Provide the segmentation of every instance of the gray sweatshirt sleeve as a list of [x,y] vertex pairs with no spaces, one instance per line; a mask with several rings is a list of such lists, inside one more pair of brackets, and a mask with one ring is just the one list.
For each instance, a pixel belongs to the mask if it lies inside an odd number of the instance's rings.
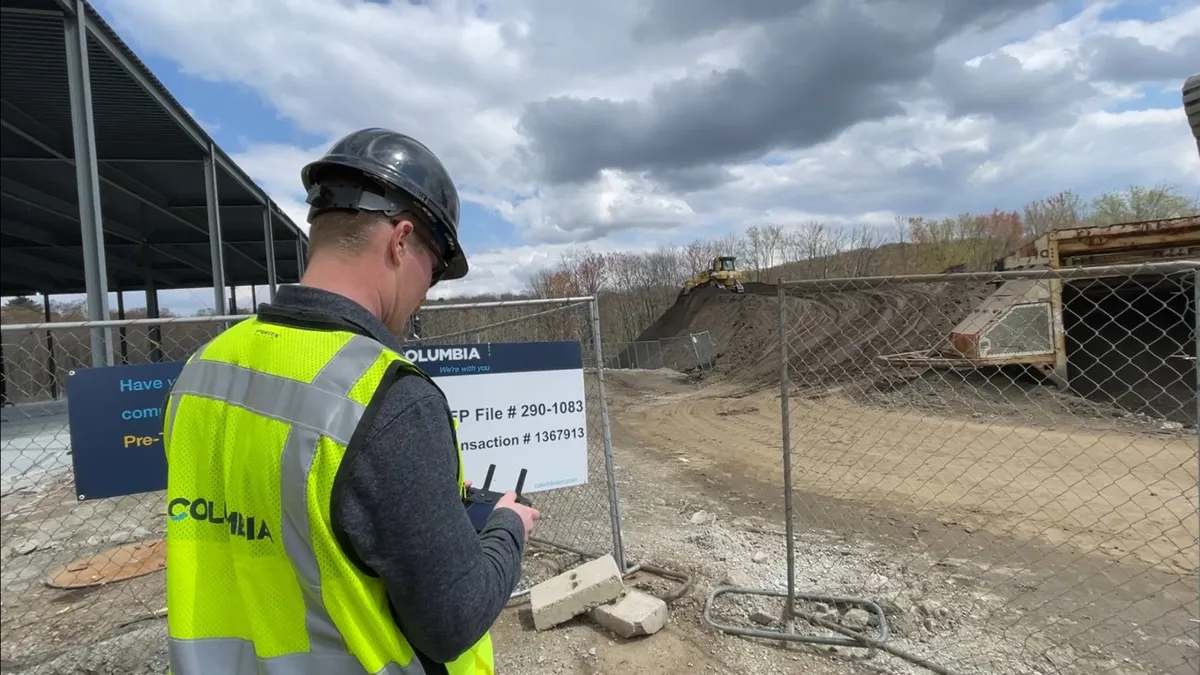
[[495,510],[482,533],[474,532],[457,490],[457,463],[446,400],[438,390],[420,377],[402,377],[385,396],[363,444],[340,466],[332,502],[335,529],[352,559],[367,572],[378,576],[385,583],[398,625],[414,648],[430,659],[443,664],[458,657],[482,637],[499,616],[520,579],[524,530],[519,517],[509,509]]

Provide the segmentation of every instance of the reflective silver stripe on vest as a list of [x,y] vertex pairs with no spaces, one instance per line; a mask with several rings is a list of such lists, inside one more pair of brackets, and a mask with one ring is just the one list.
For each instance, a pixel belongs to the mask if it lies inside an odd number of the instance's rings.
[[307,653],[286,655],[267,659],[257,659],[252,642],[233,638],[211,638],[192,640],[169,640],[168,653],[172,675],[411,675],[425,673],[416,658],[405,668],[393,663],[372,674],[368,674],[355,657],[345,652]]
[[[195,359],[185,366],[170,394],[174,397],[186,394],[215,399],[291,425],[281,458],[281,525],[283,546],[297,574],[305,604],[305,624],[310,644],[308,652],[258,660],[251,642],[233,638],[188,640],[170,639],[169,651],[173,675],[200,675],[208,673],[239,675],[362,675],[366,673],[356,658],[348,652],[343,639],[322,602],[320,572],[312,544],[307,501],[308,478],[321,434],[347,445],[366,407],[348,398],[354,386],[375,363],[385,347],[371,338],[355,336],[325,365],[310,384],[225,363]],[[389,675],[424,675],[424,669],[415,657],[407,668],[394,663],[377,672]]]

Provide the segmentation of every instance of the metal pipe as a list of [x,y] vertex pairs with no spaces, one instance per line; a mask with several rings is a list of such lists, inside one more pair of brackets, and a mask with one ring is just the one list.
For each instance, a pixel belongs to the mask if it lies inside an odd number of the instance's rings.
[[25,324],[10,324],[0,325],[0,332],[39,330],[60,330],[90,328],[110,328],[122,326],[138,326],[142,325],[157,326],[180,324],[220,323],[240,321],[248,318],[252,315],[213,315],[215,316],[183,317],[164,319],[130,319],[123,321],[114,320],[96,321],[58,322],[50,324],[31,323]]
[[3,349],[3,342],[0,340],[0,406],[7,405],[9,401],[7,393],[7,378],[5,366],[5,361]]
[[277,288],[276,263],[275,255],[273,218],[269,204],[263,211],[263,218],[264,238],[267,267],[269,295],[269,300],[274,300]]
[[[149,271],[148,257],[143,257],[143,263],[146,269],[145,290],[147,314],[147,319],[160,319],[157,287]],[[163,361],[161,325],[151,325],[148,330],[150,342],[150,361],[155,363]]]
[[[129,363],[128,358],[127,329],[125,325],[118,327],[120,363],[124,365]],[[122,289],[116,292],[117,302],[117,318],[122,321],[126,320]]]
[[[81,226],[84,271],[89,319],[94,320],[109,320],[107,279],[97,157],[85,17],[85,4],[83,0],[74,0],[75,16],[64,19],[66,57],[74,150],[79,213]],[[91,331],[92,366],[113,365],[113,355],[110,331],[96,329]]]
[[786,615],[789,622],[795,615],[795,596],[796,592],[795,575],[794,517],[793,506],[789,396],[790,382],[788,351],[788,336],[786,316],[786,298],[785,287],[781,285],[777,289],[779,350],[780,365],[781,437],[783,474],[787,577]]
[[[57,400],[59,397],[57,379],[57,369],[55,355],[55,341],[53,335],[53,331],[47,329],[46,334],[47,362],[46,366],[49,379],[51,398]],[[50,298],[48,293],[43,293],[43,312],[44,320],[48,325],[52,320]]]
[[215,148],[210,144],[204,162],[205,191],[207,208],[208,231],[210,243],[210,255],[215,304],[214,309],[216,314],[223,315],[228,313],[225,294],[225,278],[223,264],[223,248],[221,236],[217,174],[217,167],[214,157]]
[[295,242],[295,246],[297,262],[297,281],[299,281],[303,276],[306,266],[305,251],[302,238],[297,238]]
[[602,434],[606,476],[608,486],[610,515],[613,540],[613,553],[620,570],[626,571],[619,501],[619,495],[616,482],[609,412],[607,402],[601,340],[601,326],[598,302],[593,298],[589,304],[592,332],[592,343],[596,374],[598,382]]
[[1060,279],[1065,280],[1088,279],[1117,276],[1158,275],[1191,271],[1200,267],[1200,260],[1182,260],[1135,264],[1137,263],[1070,268],[1052,268],[962,273],[881,276],[869,277],[798,280],[785,280],[780,282],[781,286],[806,290],[835,289],[849,290],[874,288],[886,285],[949,282],[974,282],[985,283],[1019,279]]
[[[246,319],[249,315],[216,315],[197,317],[179,317],[167,319],[132,319],[124,322],[116,321],[99,321],[59,322],[54,324],[55,329],[128,326],[143,325],[159,326],[168,324],[201,323],[217,323]],[[578,304],[594,300],[593,296],[577,296],[568,298],[534,299],[469,303],[451,303],[440,305],[431,305],[420,308],[422,313],[437,310],[474,309],[498,307],[570,304]],[[26,324],[8,324],[0,326],[0,331],[31,330],[45,328],[43,324],[28,323]]]
[[575,304],[592,301],[595,296],[575,296],[560,298],[546,298],[511,300],[465,303],[429,304],[421,307],[421,313],[436,311],[491,308],[548,305]]

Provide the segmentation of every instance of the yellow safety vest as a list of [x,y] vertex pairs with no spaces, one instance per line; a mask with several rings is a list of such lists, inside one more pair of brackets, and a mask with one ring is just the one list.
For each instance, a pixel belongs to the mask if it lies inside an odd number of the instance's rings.
[[[167,597],[170,663],[173,675],[424,675],[426,671],[392,618],[384,583],[360,571],[340,548],[331,525],[331,491],[342,459],[370,423],[363,417],[374,397],[400,373],[427,377],[402,355],[346,327],[270,321],[255,317],[237,323],[190,357],[170,393],[164,413],[164,445],[167,456]],[[494,668],[491,634],[485,634],[476,645],[445,667],[451,675],[492,675]],[[463,491],[462,455],[459,450],[458,482]]]

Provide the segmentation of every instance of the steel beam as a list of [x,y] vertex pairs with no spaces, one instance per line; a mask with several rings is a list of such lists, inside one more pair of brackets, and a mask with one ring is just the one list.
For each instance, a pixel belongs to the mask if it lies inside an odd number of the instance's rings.
[[[194,164],[202,162],[202,159],[176,159],[154,158],[106,158],[98,160],[101,165],[116,164]],[[62,161],[54,157],[29,157],[5,156],[0,158],[0,162],[21,163],[49,163]]]
[[[243,203],[224,203],[221,208],[225,210],[234,209],[260,209],[264,208],[264,204],[258,203],[249,204]],[[167,204],[167,208],[171,210],[188,211],[198,210],[207,208],[207,204],[172,204]]]
[[[0,194],[7,198],[74,222],[82,223],[80,216],[71,205],[41,191],[7,177],[0,177]],[[110,234],[133,244],[145,243],[145,237],[137,229],[108,217],[104,222],[104,226]],[[211,269],[207,262],[188,259],[152,245],[153,250],[165,256],[199,271],[208,273]]]
[[205,150],[218,166],[227,170],[235,180],[248,192],[265,203],[266,199],[265,193],[234,166],[222,157],[213,152],[213,142],[206,132],[192,118],[172,96],[166,92],[160,83],[153,81],[142,65],[135,61],[130,50],[113,37],[105,26],[101,26],[82,5],[82,0],[78,0],[77,16],[82,17],[85,26],[95,39],[123,70],[167,113],[192,141]]
[[268,272],[269,299],[273,301],[277,290],[277,279],[273,222],[273,216],[269,206],[263,209],[263,222],[266,259]]
[[[17,248],[5,248],[3,255],[4,265],[20,268],[25,274],[36,273],[47,273],[53,277],[57,277],[61,279],[82,280],[90,291],[90,282],[86,270],[81,270],[77,267],[33,256]],[[91,299],[89,291],[89,305]]]
[[[88,315],[90,320],[109,320],[107,283],[96,146],[88,55],[84,0],[76,0],[76,16],[63,19],[74,148],[78,200],[84,256],[83,263],[87,293]],[[111,329],[91,329],[92,366],[96,367],[113,364]]]
[[212,153],[213,146],[209,144],[210,153],[204,163],[205,190],[207,206],[208,229],[210,245],[210,254],[216,315],[226,315],[225,279],[223,261],[223,247],[221,239],[220,214],[217,175],[217,164]]
[[299,238],[295,241],[295,245],[297,260],[297,281],[302,278],[305,270],[305,248],[303,238]]
[[[164,199],[155,191],[110,168],[111,173],[122,175],[125,180],[136,184],[138,188],[159,197],[159,202],[147,197],[139,192],[108,177],[97,174],[100,181],[168,218],[197,232],[207,234],[205,227],[176,213],[163,205]],[[0,125],[19,135],[27,141],[69,163],[74,164],[74,160],[47,142],[6,120],[0,120]],[[236,253],[265,272],[265,267],[258,261],[239,249],[234,249]]]
[[[112,58],[147,92],[196,144],[207,151],[215,147],[210,137],[174,99],[149,74],[135,59],[132,51],[118,40],[92,16],[93,11],[79,0],[56,0],[64,11],[82,18],[85,27]],[[270,198],[222,153],[215,156],[216,163],[227,171],[233,179],[265,205],[270,205]],[[288,219],[287,226],[301,239],[304,235],[300,228]]]
[[[46,330],[46,337],[47,361],[46,367],[51,393],[51,399],[56,400],[60,399],[57,377],[57,369],[55,355],[55,342],[52,330]],[[48,324],[52,322],[51,303],[49,293],[43,293],[43,312],[44,322]]]
[[[143,265],[147,272],[144,283],[146,301],[147,319],[157,319],[160,315],[158,299],[158,291],[153,279],[149,274],[148,257],[145,251],[142,257]],[[156,324],[149,327],[150,349],[150,362],[161,362],[163,358],[161,325]]]

